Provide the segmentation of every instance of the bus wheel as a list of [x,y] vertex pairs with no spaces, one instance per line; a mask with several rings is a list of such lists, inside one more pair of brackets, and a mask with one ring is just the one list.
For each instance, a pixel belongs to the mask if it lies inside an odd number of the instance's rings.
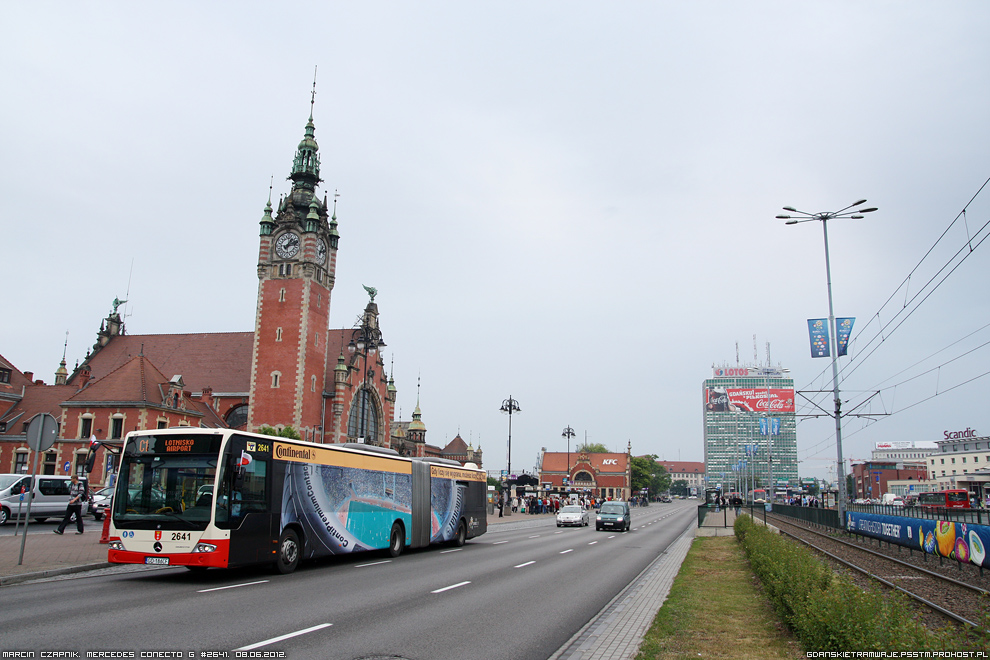
[[398,557],[403,552],[405,545],[405,539],[402,527],[398,523],[394,523],[391,529],[390,536],[389,551],[390,557]]
[[293,529],[285,529],[283,532],[279,541],[277,559],[275,563],[277,569],[279,573],[286,574],[293,572],[298,565],[301,557],[301,549],[297,534]]
[[463,520],[460,520],[458,525],[454,539],[451,541],[454,546],[460,547],[464,545],[466,541],[466,526]]

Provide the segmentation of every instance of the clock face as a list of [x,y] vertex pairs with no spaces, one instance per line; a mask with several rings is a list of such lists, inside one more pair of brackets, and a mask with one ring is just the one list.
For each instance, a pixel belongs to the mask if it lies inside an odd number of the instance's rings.
[[278,256],[285,258],[292,258],[298,253],[300,245],[299,237],[291,232],[287,232],[279,237],[276,242],[275,250]]
[[327,252],[327,246],[323,240],[318,240],[316,246],[316,260],[318,264],[324,264],[326,260]]

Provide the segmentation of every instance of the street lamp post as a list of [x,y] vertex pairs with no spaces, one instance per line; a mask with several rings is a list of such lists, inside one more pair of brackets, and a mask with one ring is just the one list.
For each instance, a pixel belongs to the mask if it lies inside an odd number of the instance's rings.
[[877,207],[859,208],[868,200],[862,199],[849,206],[834,212],[810,213],[796,210],[792,207],[783,207],[783,210],[801,215],[795,219],[788,215],[777,215],[777,219],[784,219],[788,225],[811,221],[821,221],[823,229],[829,312],[829,330],[831,334],[831,363],[833,378],[834,417],[836,431],[838,496],[837,509],[840,525],[844,519],[846,492],[845,474],[841,436],[841,403],[839,393],[838,371],[837,367],[838,345],[833,304],[827,229],[827,221],[834,219],[863,219],[863,214],[876,211]]
[[508,413],[509,417],[508,426],[508,439],[507,462],[507,474],[506,485],[511,487],[511,422],[513,412],[517,413],[521,411],[517,401],[510,394],[509,398],[504,400],[500,409],[503,412]]
[[572,427],[568,426],[562,431],[562,437],[565,437],[567,440],[567,478],[569,483],[570,477],[570,451],[569,447],[571,438],[575,437],[575,433]]

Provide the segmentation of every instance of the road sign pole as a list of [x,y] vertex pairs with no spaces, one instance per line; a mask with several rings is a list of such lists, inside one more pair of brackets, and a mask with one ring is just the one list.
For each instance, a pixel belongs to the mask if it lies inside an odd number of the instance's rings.
[[34,491],[36,486],[38,459],[40,452],[48,450],[54,443],[57,437],[58,429],[57,423],[54,417],[47,413],[40,413],[30,420],[26,434],[28,446],[35,451],[27,509],[24,522],[24,529],[21,540],[18,565],[22,565],[27,532],[27,527],[30,517]]

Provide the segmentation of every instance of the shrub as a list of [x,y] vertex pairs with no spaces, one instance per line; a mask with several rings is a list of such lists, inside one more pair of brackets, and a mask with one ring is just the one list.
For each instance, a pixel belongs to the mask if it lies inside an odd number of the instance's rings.
[[911,617],[904,598],[897,594],[886,596],[875,591],[864,591],[844,577],[837,575],[810,551],[753,522],[748,516],[739,516],[735,524],[735,531],[774,608],[807,648],[816,651],[886,651],[939,647],[937,638]]

